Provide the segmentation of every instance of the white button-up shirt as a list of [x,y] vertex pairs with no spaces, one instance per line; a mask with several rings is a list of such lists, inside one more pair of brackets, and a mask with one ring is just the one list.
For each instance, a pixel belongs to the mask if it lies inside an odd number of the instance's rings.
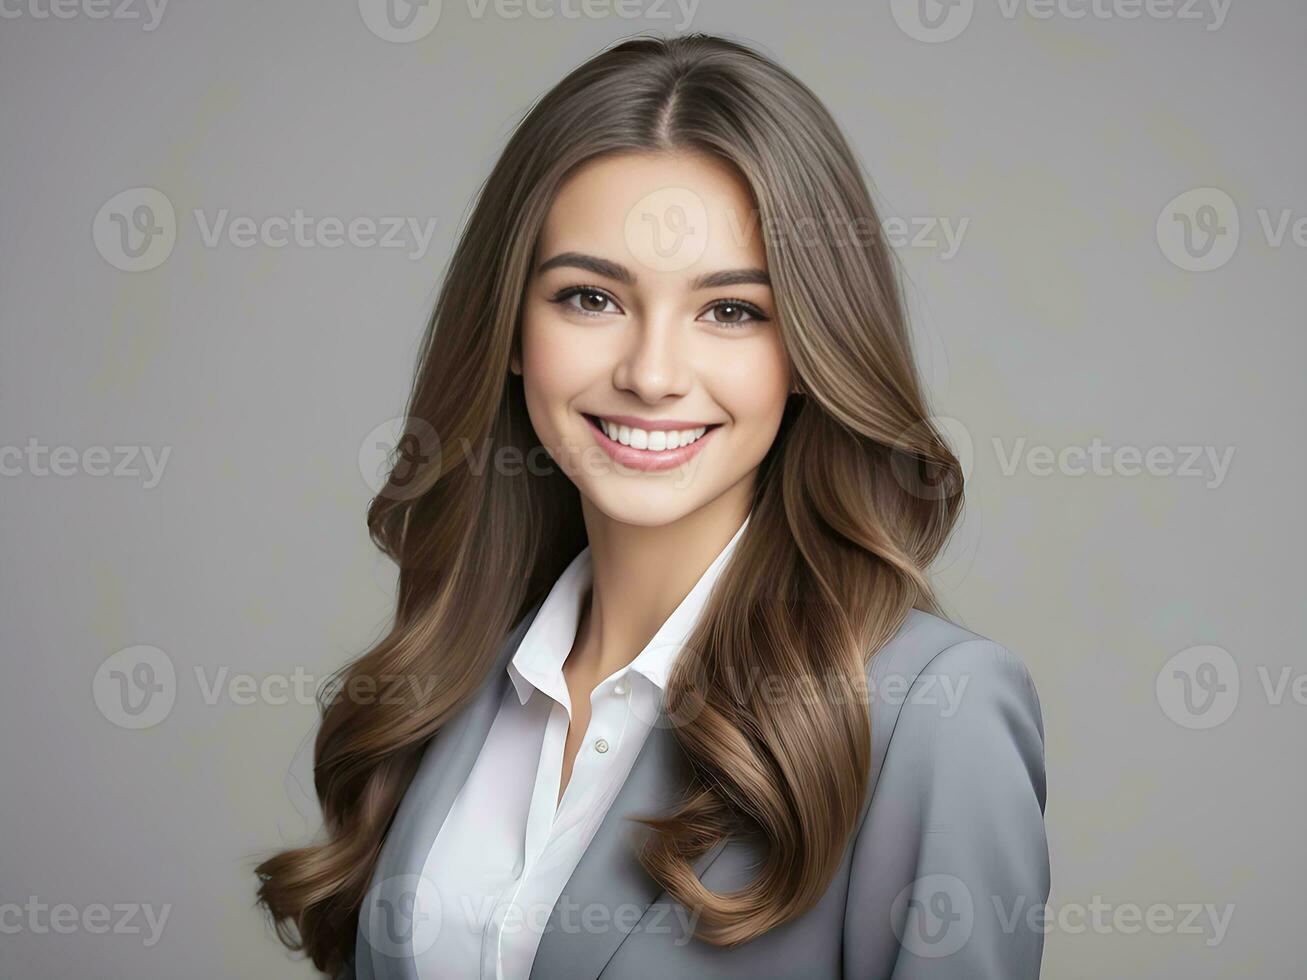
[[420,980],[480,978],[484,980],[527,980],[549,915],[625,779],[656,718],[669,672],[698,619],[713,585],[748,523],[748,517],[636,659],[598,683],[591,695],[591,718],[561,801],[558,797],[565,740],[573,717],[563,666],[574,644],[584,601],[593,580],[589,546],[568,565],[546,598],[507,667],[511,679],[486,740],[427,857],[422,876],[439,897],[439,915],[416,917],[411,947]]

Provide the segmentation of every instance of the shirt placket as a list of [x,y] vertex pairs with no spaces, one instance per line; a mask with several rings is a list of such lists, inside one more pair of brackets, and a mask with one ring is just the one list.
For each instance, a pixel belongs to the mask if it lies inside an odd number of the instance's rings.
[[[525,834],[524,855],[515,864],[512,881],[501,892],[483,935],[481,975],[486,980],[504,980],[502,969],[504,945],[503,925],[510,914],[533,915],[533,911],[516,908],[525,885],[528,893],[531,876],[538,863],[556,843],[555,830],[560,817],[575,812],[586,812],[586,805],[608,787],[604,772],[594,769],[615,760],[629,721],[632,692],[632,673],[628,669],[604,684],[608,687],[593,705],[585,742],[580,748],[562,800],[558,800],[558,786],[561,780],[562,754],[570,720],[567,708],[555,700],[548,720]],[[521,919],[513,923],[513,929],[527,928]],[[583,795],[578,795],[578,788],[587,787]]]
[[[550,780],[548,773],[552,768],[556,794],[557,775],[561,767],[562,740],[566,735],[568,720],[567,708],[555,699],[556,688],[549,684],[550,706],[527,822],[523,853],[518,855],[509,874],[509,879],[497,894],[494,907],[482,931],[480,974],[481,980],[499,980],[503,979],[504,924],[515,909],[520,894],[529,882],[529,875],[548,840],[550,813],[544,815],[545,823],[541,825],[542,803],[541,790],[547,787]],[[522,922],[513,922],[513,930],[522,928]]]

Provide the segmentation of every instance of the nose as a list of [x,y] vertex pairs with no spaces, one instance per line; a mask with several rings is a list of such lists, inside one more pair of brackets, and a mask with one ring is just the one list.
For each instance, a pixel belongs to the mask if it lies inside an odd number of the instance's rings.
[[690,358],[692,345],[688,341],[687,328],[669,314],[650,313],[637,318],[614,368],[613,383],[619,389],[632,392],[648,404],[655,404],[670,397],[682,396],[688,393],[692,385],[695,367]]

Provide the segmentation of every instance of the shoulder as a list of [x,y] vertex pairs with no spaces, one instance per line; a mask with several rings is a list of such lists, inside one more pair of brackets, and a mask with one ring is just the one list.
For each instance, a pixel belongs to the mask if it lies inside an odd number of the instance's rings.
[[[1043,935],[1025,928],[1010,928],[1011,915],[1046,902],[1050,883],[1048,848],[1044,824],[1045,792],[1044,731],[1039,699],[1026,663],[1004,645],[929,613],[913,609],[893,638],[872,657],[867,670],[872,726],[873,770],[866,809],[854,840],[845,928],[847,976],[1037,978]],[[950,914],[937,921],[921,911],[948,907]]]
[[[1029,727],[1042,753],[1043,719],[1036,686],[1026,663],[1008,647],[939,616],[913,608],[895,633],[869,660],[866,670],[877,759],[882,762],[904,728],[919,738],[924,730],[937,730],[951,721],[959,737],[992,729],[991,735],[1011,730],[1015,721]],[[882,766],[878,764],[872,777],[878,777]]]
[[998,642],[934,614],[917,609],[911,609],[894,635],[870,659],[867,666],[868,679],[891,676],[915,679],[918,675],[951,672],[964,668],[992,671],[1033,687],[1030,672],[1020,657]]

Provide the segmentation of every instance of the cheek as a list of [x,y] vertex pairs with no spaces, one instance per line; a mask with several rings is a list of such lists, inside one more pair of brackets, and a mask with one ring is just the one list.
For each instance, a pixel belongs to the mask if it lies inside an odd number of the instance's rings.
[[522,326],[522,351],[524,380],[528,390],[534,389],[541,392],[551,392],[557,384],[557,378],[565,369],[565,358],[560,355],[560,345],[554,336],[546,312],[533,307],[524,310]]
[[533,307],[524,310],[521,343],[525,393],[532,416],[541,420],[561,418],[567,411],[569,403],[586,389],[593,374],[593,365],[588,362],[595,357],[594,345],[586,343],[583,331],[552,316],[550,310]]
[[782,418],[790,384],[788,360],[778,341],[771,339],[764,342],[740,350],[728,362],[730,370],[722,375],[716,390],[724,406],[741,428],[774,432]]

